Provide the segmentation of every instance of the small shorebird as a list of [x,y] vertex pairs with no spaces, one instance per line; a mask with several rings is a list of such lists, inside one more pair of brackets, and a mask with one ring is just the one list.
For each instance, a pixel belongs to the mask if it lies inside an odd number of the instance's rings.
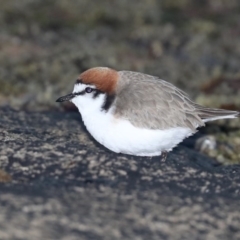
[[195,133],[197,128],[204,126],[206,122],[219,119],[239,117],[239,112],[212,108],[207,108],[199,105],[190,100],[187,94],[170,83],[153,76],[137,72],[125,71],[118,71],[104,67],[96,67],[83,72],[78,78],[74,86],[73,92],[65,96],[58,98],[57,102],[71,101],[76,105],[82,117],[82,119],[87,129],[94,138],[105,147],[117,153],[121,153],[140,156],[150,156],[165,155],[184,139],[189,136]]

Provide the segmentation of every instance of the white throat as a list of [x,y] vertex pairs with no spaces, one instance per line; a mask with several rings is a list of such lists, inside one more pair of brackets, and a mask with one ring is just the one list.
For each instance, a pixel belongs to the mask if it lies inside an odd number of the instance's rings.
[[107,143],[108,141],[109,140],[105,138],[110,134],[112,127],[113,120],[114,118],[112,113],[113,108],[108,109],[106,112],[103,108],[104,103],[106,98],[106,94],[101,93],[95,98],[93,98],[93,95],[86,96],[86,94],[83,96],[78,96],[74,98],[73,98],[72,102],[75,104],[79,111],[82,117],[83,122],[87,129],[96,140],[105,146],[109,148]]
[[80,96],[76,97],[71,101],[75,104],[82,116],[88,114],[93,114],[99,111],[102,111],[102,107],[104,103],[105,99],[105,94],[101,94],[94,99],[90,96],[91,97]]
[[[80,95],[73,98],[72,101],[78,109],[82,116],[82,117],[86,115],[87,114],[93,114],[99,111],[101,111],[103,105],[106,97],[106,94],[100,93],[102,94],[99,94],[95,97],[93,97],[94,93],[85,93],[82,95]],[[78,93],[84,91],[86,87],[89,87],[89,85],[81,84],[77,84],[74,86],[73,93]],[[91,88],[95,88],[94,86],[90,86]]]

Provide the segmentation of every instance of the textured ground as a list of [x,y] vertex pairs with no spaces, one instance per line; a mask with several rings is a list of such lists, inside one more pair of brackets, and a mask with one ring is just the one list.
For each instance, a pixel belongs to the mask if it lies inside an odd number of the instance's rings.
[[165,239],[209,239],[213,240],[240,239],[240,201],[240,166],[223,166],[187,147],[187,143],[171,152],[166,162],[162,162],[157,158],[151,159],[114,154],[106,150],[94,142],[85,131],[81,124],[80,115],[75,113],[46,112],[40,113],[17,112],[4,107],[0,111],[0,168],[0,206],[0,240],[11,239],[23,240],[32,239],[72,239]]

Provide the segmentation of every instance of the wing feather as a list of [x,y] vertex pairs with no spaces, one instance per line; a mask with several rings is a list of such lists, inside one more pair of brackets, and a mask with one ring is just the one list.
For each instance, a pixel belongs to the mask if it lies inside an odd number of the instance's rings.
[[152,76],[140,73],[125,71],[120,71],[121,76],[118,87],[119,90],[115,102],[115,115],[121,117],[130,121],[135,126],[149,129],[164,129],[176,127],[188,127],[195,131],[196,127],[204,125],[204,123],[196,112],[196,108],[194,104],[184,92],[173,85],[165,81]]

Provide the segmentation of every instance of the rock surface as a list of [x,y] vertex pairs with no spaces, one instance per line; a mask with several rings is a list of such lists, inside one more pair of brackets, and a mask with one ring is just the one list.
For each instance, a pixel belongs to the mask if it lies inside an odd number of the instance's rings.
[[8,108],[1,108],[0,113],[0,169],[0,239],[34,240],[51,239],[73,240],[82,239],[172,239],[209,239],[213,240],[240,239],[240,200],[240,166],[223,166],[191,149],[184,144],[171,152],[165,163],[156,157],[151,159],[117,154],[108,151],[95,142],[86,132],[81,122],[80,115],[76,113],[51,112],[33,113],[12,110]]

